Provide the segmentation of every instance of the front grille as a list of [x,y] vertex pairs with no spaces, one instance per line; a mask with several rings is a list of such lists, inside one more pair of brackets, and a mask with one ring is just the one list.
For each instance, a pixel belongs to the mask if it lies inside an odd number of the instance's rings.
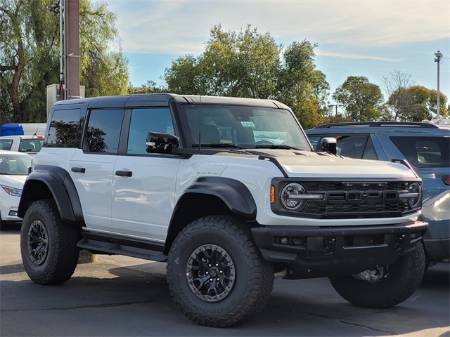
[[297,181],[304,186],[307,194],[323,194],[323,200],[305,200],[303,205],[297,211],[290,211],[289,214],[303,217],[335,219],[344,218],[363,218],[396,217],[408,214],[417,211],[417,206],[411,207],[407,199],[398,197],[402,193],[407,193],[409,185],[414,182],[403,181],[363,182],[315,181]]

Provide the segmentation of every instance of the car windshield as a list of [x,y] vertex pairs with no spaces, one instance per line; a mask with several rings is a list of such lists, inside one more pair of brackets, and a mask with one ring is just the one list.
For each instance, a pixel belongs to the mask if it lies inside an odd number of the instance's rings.
[[22,139],[20,142],[18,151],[21,152],[27,152],[36,153],[40,151],[42,147],[43,143],[43,140],[39,139]]
[[30,157],[27,155],[11,155],[0,155],[0,175],[28,175],[32,162]]
[[290,111],[282,109],[244,106],[210,105],[181,105],[181,116],[185,119],[187,127],[188,146],[195,147],[240,148],[259,148],[292,149],[311,151],[311,148],[304,134]]

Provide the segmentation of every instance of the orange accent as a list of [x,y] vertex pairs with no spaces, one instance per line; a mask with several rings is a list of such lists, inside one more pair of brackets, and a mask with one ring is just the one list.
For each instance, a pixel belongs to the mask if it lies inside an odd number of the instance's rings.
[[275,188],[272,184],[270,194],[270,201],[271,203],[275,203]]

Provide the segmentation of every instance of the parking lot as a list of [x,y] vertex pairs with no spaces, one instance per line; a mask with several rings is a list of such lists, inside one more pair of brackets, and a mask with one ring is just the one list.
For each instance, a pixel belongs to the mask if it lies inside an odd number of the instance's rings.
[[64,285],[52,287],[35,285],[29,280],[22,266],[19,247],[19,232],[14,228],[0,233],[0,273],[1,291],[0,336],[208,336],[378,336],[393,335],[428,336],[450,336],[449,330],[450,318],[449,291],[450,273],[448,264],[438,264],[428,272],[421,288],[409,299],[401,305],[391,310],[373,310],[356,308],[348,304],[335,293],[326,279],[314,279],[295,281],[276,279],[272,298],[267,308],[259,315],[239,326],[229,329],[213,329],[195,325],[183,316],[172,303],[165,280],[165,265],[132,258],[101,256],[93,263],[79,265],[73,278]]

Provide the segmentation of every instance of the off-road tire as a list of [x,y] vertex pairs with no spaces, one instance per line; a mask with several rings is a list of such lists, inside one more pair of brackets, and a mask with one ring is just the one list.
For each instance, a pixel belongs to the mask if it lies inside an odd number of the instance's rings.
[[[247,225],[232,217],[226,216],[207,216],[194,221],[182,230],[175,239],[169,253],[167,268],[167,278],[170,291],[175,302],[189,319],[201,325],[217,327],[226,327],[234,325],[244,320],[254,313],[264,308],[270,298],[274,277],[272,265],[264,260],[251,238]],[[236,271],[236,276],[234,286],[227,297],[218,302],[210,303],[199,298],[189,287],[186,272],[188,258],[195,249],[206,244],[215,244],[226,250],[234,262]]]
[[[30,279],[36,283],[45,285],[58,284],[65,282],[72,276],[77,264],[79,253],[77,246],[80,235],[80,231],[76,226],[65,223],[60,219],[59,213],[53,200],[46,199],[33,202],[28,209],[24,217],[21,229],[21,253],[24,267]],[[48,235],[48,249],[46,259],[42,264],[38,265],[32,261],[28,244],[28,235],[31,224],[36,220],[40,220],[46,228]]]
[[352,276],[336,277],[330,278],[331,283],[335,290],[345,299],[356,306],[372,308],[387,308],[395,306],[410,297],[421,284],[425,270],[426,259],[422,243],[420,243],[411,251],[399,257],[393,264],[389,266],[389,272],[386,277],[374,283],[357,279]]

